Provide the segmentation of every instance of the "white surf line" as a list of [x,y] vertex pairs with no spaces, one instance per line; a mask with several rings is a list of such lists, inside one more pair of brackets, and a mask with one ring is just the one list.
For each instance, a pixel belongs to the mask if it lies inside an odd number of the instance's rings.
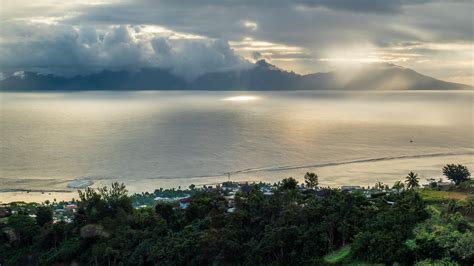
[[[347,161],[333,162],[315,164],[299,165],[277,166],[269,166],[265,167],[249,168],[221,173],[204,174],[194,175],[183,175],[177,176],[167,175],[141,178],[134,181],[160,179],[164,180],[177,179],[206,178],[213,177],[221,177],[231,175],[235,175],[247,173],[264,172],[271,172],[292,170],[310,168],[319,168],[343,165],[368,163],[375,162],[408,159],[454,156],[465,155],[474,155],[474,152],[455,152],[451,153],[435,153],[412,155],[393,156],[372,158],[352,160]],[[87,177],[88,179],[96,181],[103,180],[121,180],[118,178],[101,176],[103,177]],[[78,178],[76,179],[80,180],[83,178]]]
[[426,154],[410,155],[394,156],[373,158],[353,160],[347,161],[338,162],[334,162],[315,164],[286,166],[266,167],[255,168],[251,168],[228,172],[231,174],[252,173],[254,172],[275,171],[282,171],[298,169],[311,168],[320,168],[334,166],[353,164],[357,164],[375,162],[396,160],[407,159],[429,158],[436,157],[458,156],[461,155],[474,155],[474,152],[460,152],[456,153],[434,153]]

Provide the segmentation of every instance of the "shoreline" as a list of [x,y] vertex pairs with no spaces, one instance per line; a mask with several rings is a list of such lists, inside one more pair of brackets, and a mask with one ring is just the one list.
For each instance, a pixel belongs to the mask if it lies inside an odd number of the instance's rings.
[[0,204],[6,204],[14,202],[40,203],[44,202],[48,199],[52,203],[56,198],[56,201],[70,201],[73,199],[77,199],[78,195],[77,191],[52,192],[41,192],[37,191],[33,192],[19,191],[13,192],[0,192]]
[[[303,168],[293,168],[276,171],[263,170],[258,173],[252,172],[248,173],[242,172],[235,174],[231,173],[230,182],[258,182],[273,183],[287,177],[293,177],[302,182],[305,172],[316,172],[320,177],[320,185],[327,187],[336,187],[357,185],[365,187],[380,182],[391,185],[398,180],[402,180],[407,173],[411,171],[417,172],[422,180],[429,178],[439,179],[442,175],[440,170],[443,165],[449,163],[457,163],[465,165],[472,169],[474,168],[474,157],[470,151],[468,155],[435,156],[427,158],[404,158],[381,161],[373,161],[356,163],[357,167],[352,164],[336,165],[328,164]],[[53,184],[49,178],[44,184],[35,182],[24,188],[15,187],[15,183],[4,183],[5,188],[0,188],[0,203],[19,202],[39,202],[58,200],[68,201],[79,196],[77,192],[86,188],[67,188],[67,184],[74,180],[58,180],[58,184]],[[144,178],[140,179],[135,178],[93,179],[94,184],[89,187],[96,188],[109,185],[113,182],[125,183],[130,195],[137,193],[150,192],[160,188],[186,188],[192,184],[199,186],[220,184],[229,180],[227,174],[218,176],[208,176],[197,178],[155,179]],[[36,188],[31,188],[33,184]]]

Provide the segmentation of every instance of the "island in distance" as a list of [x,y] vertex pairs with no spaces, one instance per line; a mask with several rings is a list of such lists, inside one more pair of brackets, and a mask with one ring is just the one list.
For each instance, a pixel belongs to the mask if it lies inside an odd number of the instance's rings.
[[76,90],[235,90],[308,90],[455,90],[472,89],[472,87],[464,84],[447,82],[423,75],[413,70],[388,63],[376,63],[349,70],[302,75],[281,69],[261,59],[249,68],[245,69],[220,72],[206,73],[192,80],[188,80],[172,73],[169,69],[151,68],[144,68],[134,71],[116,71],[104,70],[98,73],[83,76],[65,77],[53,75],[45,75],[34,72],[26,72],[20,71],[0,81],[0,91],[52,91],[57,90],[61,91]]

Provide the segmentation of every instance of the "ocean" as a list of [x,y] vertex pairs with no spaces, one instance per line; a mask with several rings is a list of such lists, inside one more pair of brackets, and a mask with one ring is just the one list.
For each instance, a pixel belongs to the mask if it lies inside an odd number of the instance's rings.
[[275,182],[290,176],[301,180],[305,172],[317,172],[322,186],[358,185],[367,186],[379,181],[392,185],[394,181],[403,179],[410,170],[420,174],[421,179],[442,177],[441,168],[445,163],[462,163],[474,170],[474,126],[473,115],[474,91],[313,91],[277,92],[135,91],[131,92],[0,93],[0,201],[27,199],[33,193],[63,193],[76,190],[67,186],[74,180],[91,180],[95,186],[107,185],[114,181],[125,182],[130,192],[152,191],[156,188],[214,184],[226,180]]

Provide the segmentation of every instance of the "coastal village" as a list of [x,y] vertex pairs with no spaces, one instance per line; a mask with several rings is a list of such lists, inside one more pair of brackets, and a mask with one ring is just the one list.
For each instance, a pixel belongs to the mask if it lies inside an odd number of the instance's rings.
[[[261,183],[251,182],[234,182],[228,181],[215,185],[205,185],[198,187],[194,185],[190,185],[188,189],[156,189],[153,193],[145,192],[131,196],[133,206],[137,209],[152,207],[159,203],[167,203],[172,205],[176,208],[185,209],[189,206],[192,196],[198,192],[218,192],[227,200],[227,212],[231,213],[235,211],[235,196],[240,193],[244,194],[248,193],[255,188],[260,190],[265,197],[271,197],[278,188],[278,184]],[[53,211],[53,223],[62,222],[71,223],[78,208],[77,201],[73,199],[70,201],[46,201],[42,203],[37,203],[15,202],[0,204],[0,224],[2,219],[15,214],[25,214],[36,219],[36,210],[38,206],[49,206]],[[350,185],[342,186],[338,189],[344,193],[360,193],[369,199],[373,199],[394,193],[399,193],[405,189],[404,187],[390,187],[380,182],[371,187],[364,187],[356,185]],[[309,188],[302,184],[296,186],[304,194],[313,194],[320,198],[324,198],[328,196],[332,188],[328,187],[321,187]],[[441,191],[445,191],[454,186],[453,182],[436,181],[433,179],[428,179],[428,183],[421,185],[425,188],[433,188]],[[387,201],[387,204],[391,205],[395,203]]]

